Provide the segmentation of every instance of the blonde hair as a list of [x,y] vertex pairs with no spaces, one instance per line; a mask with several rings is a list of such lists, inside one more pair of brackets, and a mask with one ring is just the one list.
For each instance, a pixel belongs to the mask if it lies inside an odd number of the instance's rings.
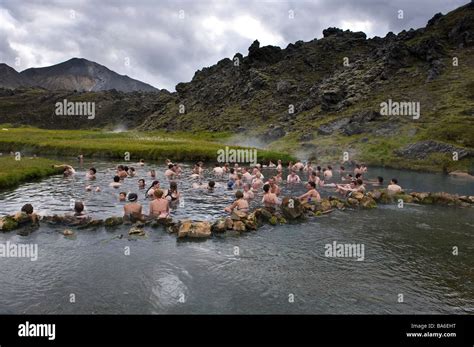
[[154,191],[154,196],[157,198],[161,198],[163,195],[163,191],[160,189],[158,189]]

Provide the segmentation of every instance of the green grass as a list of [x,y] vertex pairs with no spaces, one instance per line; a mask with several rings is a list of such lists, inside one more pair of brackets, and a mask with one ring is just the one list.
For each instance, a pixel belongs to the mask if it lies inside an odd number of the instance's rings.
[[[230,137],[230,133],[200,132],[196,133],[188,132],[180,132],[168,133],[164,131],[153,131],[147,132],[131,131],[115,133],[96,130],[47,130],[29,127],[9,128],[0,124],[0,128],[5,128],[9,130],[0,130],[0,149],[4,151],[18,151],[23,153],[40,155],[75,156],[82,154],[86,157],[98,157],[114,159],[123,159],[126,153],[130,153],[130,160],[146,159],[151,160],[159,160],[167,158],[177,161],[194,161],[201,160],[215,162],[217,158],[217,151],[225,148],[225,139]],[[258,149],[257,156],[259,161],[280,160],[287,162],[294,159],[291,155],[281,152]],[[234,146],[229,148],[242,149],[246,147]]]
[[19,160],[16,160],[14,156],[2,156],[0,159],[0,189],[12,187],[24,182],[45,177],[62,172],[59,170],[51,168],[53,164],[59,164],[52,160],[41,158],[23,157]]

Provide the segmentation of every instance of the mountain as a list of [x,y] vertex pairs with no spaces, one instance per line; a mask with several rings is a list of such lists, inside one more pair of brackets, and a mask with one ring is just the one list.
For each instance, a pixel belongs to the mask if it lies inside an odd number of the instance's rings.
[[9,88],[11,89],[23,86],[29,86],[30,84],[28,80],[13,68],[4,63],[0,63],[0,87],[5,88]]
[[52,66],[40,68],[31,68],[23,71],[19,74],[26,80],[29,81],[30,85],[44,88],[50,90],[66,90],[89,91],[100,91],[113,89],[124,92],[143,91],[158,91],[157,89],[145,83],[133,79],[127,76],[117,74],[104,66],[88,60],[80,58],[74,58],[65,62]]
[[[251,45],[246,56],[240,53],[196,72],[190,82],[177,84],[175,92],[121,94],[109,92],[69,93],[68,98],[80,100],[94,100],[98,105],[97,116],[93,123],[57,119],[53,117],[52,102],[63,96],[52,92],[22,89],[0,93],[0,122],[56,128],[115,126],[123,122],[140,130],[197,131],[206,130],[232,133],[236,143],[244,145],[258,142],[270,149],[289,152],[303,158],[315,158],[320,162],[340,160],[344,157],[376,165],[416,168],[430,165],[443,168],[459,168],[474,170],[474,2],[445,14],[437,13],[424,28],[405,30],[397,34],[390,32],[384,37],[367,38],[364,33],[332,28],[323,30],[323,38],[292,43],[285,48],[270,46],[261,47],[257,40]],[[420,110],[419,116],[383,112],[382,105],[391,104],[407,103]],[[453,151],[459,155],[459,160],[452,161]]]

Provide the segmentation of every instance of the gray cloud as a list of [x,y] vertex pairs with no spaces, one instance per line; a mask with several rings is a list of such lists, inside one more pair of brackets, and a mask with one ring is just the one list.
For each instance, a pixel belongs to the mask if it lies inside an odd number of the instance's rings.
[[[437,12],[446,13],[464,4],[468,0],[363,0],[353,1],[331,0],[270,1],[254,0],[199,0],[193,1],[109,0],[101,1],[83,0],[69,1],[65,0],[33,1],[0,0],[0,62],[5,62],[20,71],[30,67],[48,66],[76,57],[82,57],[102,64],[117,72],[151,84],[157,87],[172,90],[177,83],[190,80],[196,70],[209,66],[226,57],[231,58],[237,51],[247,55],[247,49],[254,39],[258,39],[262,45],[269,44],[285,47],[290,43],[299,40],[308,41],[322,36],[322,30],[330,26],[357,31],[362,30],[369,36],[384,36],[389,30],[397,33],[404,29],[421,27]],[[398,19],[398,10],[403,10],[404,18]]]

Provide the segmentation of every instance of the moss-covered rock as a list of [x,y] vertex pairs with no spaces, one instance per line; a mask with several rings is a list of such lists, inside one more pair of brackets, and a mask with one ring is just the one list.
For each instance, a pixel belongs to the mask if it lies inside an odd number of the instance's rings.
[[376,201],[372,198],[368,196],[364,196],[360,201],[359,204],[361,207],[369,209],[378,207]]
[[104,220],[104,223],[105,227],[112,227],[116,226],[124,224],[123,223],[123,218],[121,217],[109,217]]
[[18,222],[11,216],[6,216],[1,218],[0,219],[0,230],[3,232],[7,232],[16,229],[18,226]]

